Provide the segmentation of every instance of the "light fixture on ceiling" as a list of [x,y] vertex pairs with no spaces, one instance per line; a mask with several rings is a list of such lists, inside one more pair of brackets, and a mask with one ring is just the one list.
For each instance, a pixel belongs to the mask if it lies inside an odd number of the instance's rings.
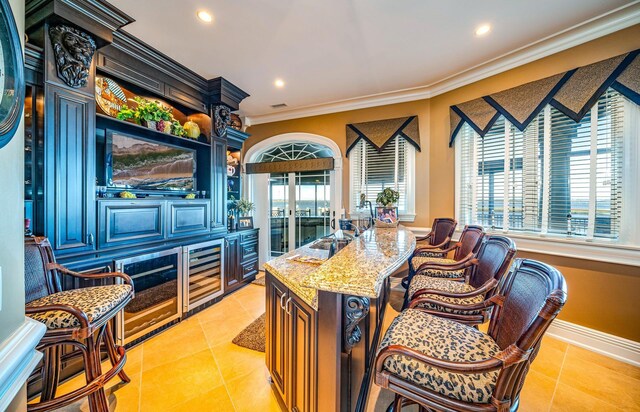
[[213,18],[212,14],[204,10],[201,10],[197,12],[197,17],[202,21],[208,23],[212,22]]
[[488,34],[491,30],[491,25],[487,24],[483,24],[478,27],[477,28],[475,31],[475,35],[479,37]]
[[274,82],[275,87],[279,88],[283,88],[285,85],[285,83],[283,79],[277,78]]

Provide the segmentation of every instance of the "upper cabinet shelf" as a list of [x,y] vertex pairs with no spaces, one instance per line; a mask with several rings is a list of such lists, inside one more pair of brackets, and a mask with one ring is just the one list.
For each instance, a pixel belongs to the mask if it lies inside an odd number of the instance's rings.
[[97,115],[98,121],[98,127],[103,126],[105,129],[112,128],[119,131],[132,133],[132,134],[156,138],[158,138],[168,143],[174,142],[182,146],[192,144],[206,146],[210,146],[210,143],[188,138],[173,135],[145,127],[132,122],[124,121],[111,117],[107,115],[98,113]]

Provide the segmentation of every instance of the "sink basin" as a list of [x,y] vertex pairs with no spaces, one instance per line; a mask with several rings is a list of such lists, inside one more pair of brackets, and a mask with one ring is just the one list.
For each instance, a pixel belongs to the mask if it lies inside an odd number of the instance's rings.
[[329,250],[334,240],[332,239],[322,239],[315,241],[312,245],[308,246],[312,249],[327,250]]

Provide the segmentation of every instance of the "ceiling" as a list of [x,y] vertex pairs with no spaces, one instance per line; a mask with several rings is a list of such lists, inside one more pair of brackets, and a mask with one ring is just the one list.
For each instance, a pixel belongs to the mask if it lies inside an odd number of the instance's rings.
[[[108,0],[135,20],[124,29],[206,78],[222,76],[252,95],[241,103],[241,113],[248,116],[268,115],[283,109],[272,109],[271,105],[287,103],[287,110],[422,86],[431,84],[625,5],[637,2],[626,0],[378,0],[249,0],[233,1],[211,0]],[[196,11],[203,9],[214,14],[214,23],[206,24],[196,18]],[[482,37],[475,36],[475,28],[484,23],[492,24],[492,32]],[[273,85],[276,78],[284,79],[285,87],[278,89]]]

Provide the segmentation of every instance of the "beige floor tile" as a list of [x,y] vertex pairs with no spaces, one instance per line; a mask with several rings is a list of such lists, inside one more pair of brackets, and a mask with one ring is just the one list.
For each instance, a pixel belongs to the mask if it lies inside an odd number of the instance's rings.
[[224,385],[202,394],[176,406],[167,410],[169,412],[234,412],[235,409]]
[[574,412],[578,411],[583,412],[611,412],[627,410],[628,411],[630,409],[622,409],[614,405],[604,401],[587,393],[583,392],[563,383],[559,383],[555,393],[552,406],[551,411],[556,412],[565,411],[570,412]]
[[598,365],[605,368],[627,376],[636,379],[640,380],[640,368],[631,365],[611,358],[579,347],[574,345],[567,345],[570,349],[569,353],[571,354],[570,361],[578,360],[580,362],[587,362]]
[[201,326],[207,341],[210,347],[226,344],[230,343],[235,336],[239,333],[247,326],[257,318],[253,316],[242,309],[241,310],[222,315],[221,319],[217,321],[201,321]]
[[180,404],[223,385],[223,381],[211,351],[207,349],[202,352],[166,363],[151,369],[145,369],[142,373],[141,404],[141,411],[161,411]]
[[[604,402],[614,405],[627,410],[640,410],[640,379],[629,376],[630,368],[614,360],[601,357],[596,354],[574,346],[570,345],[567,350],[566,358],[559,379],[560,384],[567,385],[580,392],[597,398]],[[622,368],[617,371],[616,366]]]
[[244,299],[240,300],[240,303],[243,308],[255,318],[256,318],[265,313],[266,309],[265,304],[265,299],[263,296],[259,297],[254,297],[250,295]]
[[204,333],[199,322],[195,319],[189,318],[172,327],[149,340],[144,342],[143,363],[143,369],[148,370],[163,364],[183,358],[205,350],[209,347]]
[[135,379],[132,376],[132,382],[128,384],[119,384],[114,386],[109,389],[111,396],[115,397],[115,412],[139,412],[141,387],[139,377]]
[[267,379],[267,371],[265,366],[260,367],[256,364],[253,368],[252,373],[235,379],[225,380],[227,389],[230,395],[236,411],[241,412],[271,412],[269,411],[278,412],[282,411],[277,399]]
[[241,312],[242,313],[247,313],[244,309],[233,295],[226,297],[221,301],[189,318],[190,319],[196,319],[202,323],[212,321],[218,321],[216,322],[224,321],[229,314]]
[[224,344],[212,347],[212,350],[221,374],[226,382],[242,377],[253,378],[257,375],[257,371],[264,369],[265,365],[265,354],[238,346],[230,342]]
[[520,404],[519,411],[526,412],[538,412],[549,411],[551,406],[557,382],[557,380],[550,378],[545,374],[534,370],[530,370],[526,377],[525,383],[520,395]]
[[540,351],[534,360],[531,365],[531,369],[544,374],[550,378],[556,380],[559,376],[561,367],[564,361],[568,345],[567,343],[559,340],[548,337],[544,337],[542,341]]

